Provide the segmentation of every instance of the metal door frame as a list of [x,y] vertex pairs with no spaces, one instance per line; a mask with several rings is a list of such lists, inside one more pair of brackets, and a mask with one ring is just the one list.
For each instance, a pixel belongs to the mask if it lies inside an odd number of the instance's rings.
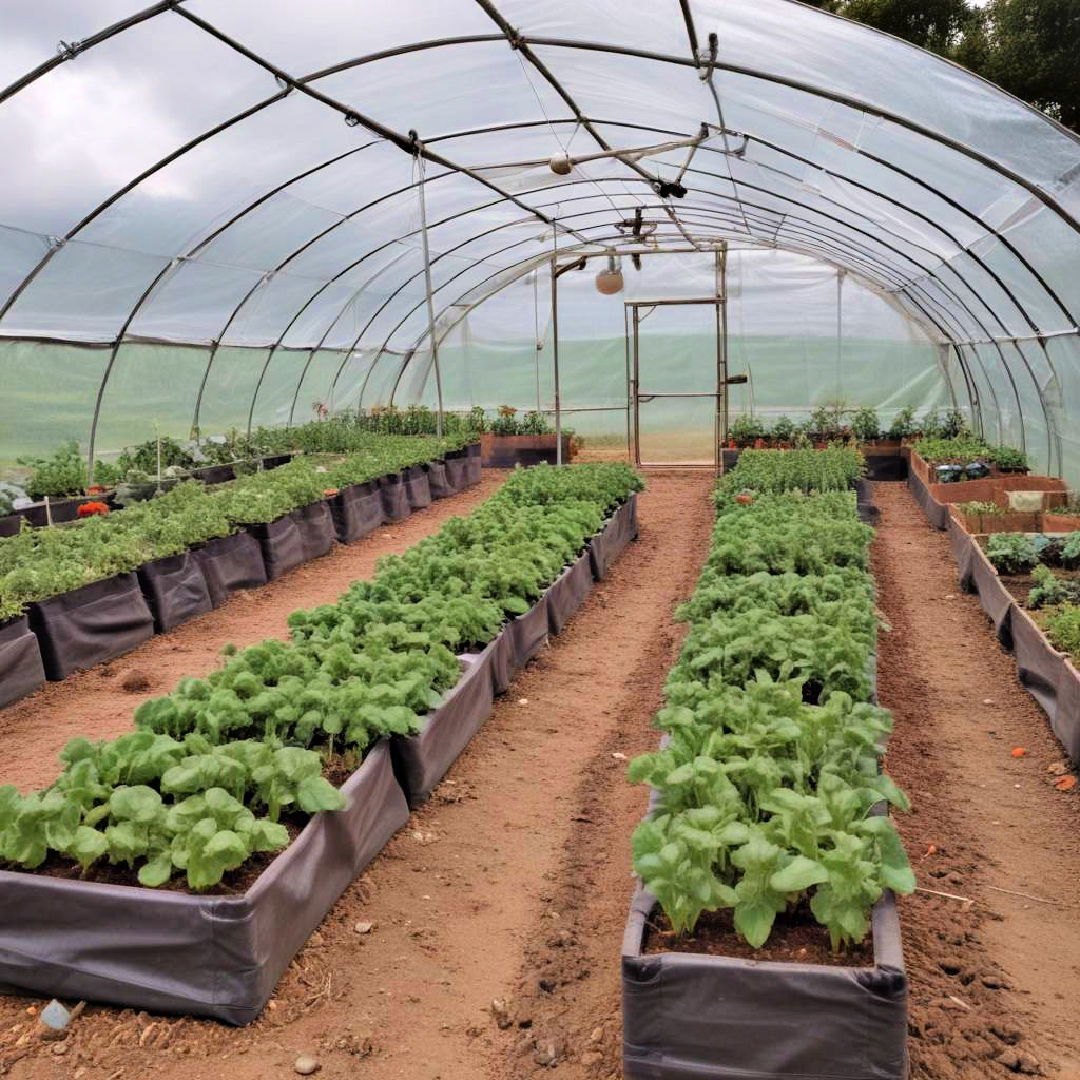
[[[628,423],[628,448],[637,467],[656,467],[709,468],[719,472],[722,464],[722,448],[727,439],[728,423],[728,336],[726,283],[727,253],[725,248],[717,252],[717,296],[701,298],[624,301],[624,328],[626,336]],[[641,309],[653,310],[660,307],[697,306],[710,305],[716,309],[716,381],[713,390],[702,392],[642,393],[640,383],[640,325],[643,320]],[[640,406],[658,398],[687,399],[712,398],[716,403],[712,463],[688,462],[642,462],[640,442]]]

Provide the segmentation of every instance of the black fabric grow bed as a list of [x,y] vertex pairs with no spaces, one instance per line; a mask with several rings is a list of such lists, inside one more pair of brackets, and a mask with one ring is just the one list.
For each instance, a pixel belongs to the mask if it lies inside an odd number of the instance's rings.
[[267,582],[266,566],[260,544],[250,532],[242,530],[232,535],[211,540],[195,548],[193,552],[202,569],[212,604],[215,608],[223,604],[231,591],[257,587]]
[[46,678],[55,681],[61,680],[77,670],[88,668],[129,651],[154,635],[154,619],[142,593],[135,573],[128,573],[95,582],[74,591],[29,605],[29,624],[39,641]]
[[237,895],[198,895],[165,890],[92,883],[12,871],[0,872],[0,992],[102,1002],[159,1012],[209,1017],[239,1026],[257,1019],[285,968],[337,899],[409,817],[405,799],[393,773],[388,745],[380,740],[342,788],[350,801],[347,810],[316,814],[292,844],[278,855],[245,893]]
[[190,551],[158,559],[138,567],[137,574],[141,589],[153,615],[155,631],[159,633],[167,632],[189,619],[210,611],[214,606],[203,570],[196,554]]
[[4,707],[34,691],[44,683],[45,677],[37,636],[29,630],[27,617],[18,617],[0,623],[0,708]]

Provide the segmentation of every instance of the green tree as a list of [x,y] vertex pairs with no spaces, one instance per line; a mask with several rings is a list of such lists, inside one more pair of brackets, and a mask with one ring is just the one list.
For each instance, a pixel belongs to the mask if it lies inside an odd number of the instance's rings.
[[1036,106],[1074,130],[1080,130],[1080,6],[1076,0],[992,0],[986,10],[985,43],[981,47],[983,55],[963,55],[961,60],[979,64],[978,71],[1007,90]]

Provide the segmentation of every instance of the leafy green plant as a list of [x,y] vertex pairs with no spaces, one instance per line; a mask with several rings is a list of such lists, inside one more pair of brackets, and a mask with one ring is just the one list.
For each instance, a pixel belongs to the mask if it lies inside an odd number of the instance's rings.
[[[160,436],[122,451],[115,464],[117,471],[123,476],[133,472],[151,477],[164,476],[167,469],[177,469],[185,472],[196,466],[197,462],[192,453],[173,438],[166,436]],[[100,479],[95,469],[95,479]]]
[[855,437],[863,441],[875,440],[881,438],[881,426],[876,411],[872,408],[864,407],[855,411],[851,419],[851,430]]
[[909,406],[905,406],[897,412],[887,432],[888,439],[909,439],[918,431],[915,421],[915,409]]
[[941,426],[941,437],[948,439],[966,437],[970,435],[966,419],[960,410],[953,408],[946,413]]
[[991,501],[973,500],[955,504],[957,509],[963,514],[975,517],[984,516],[1003,516],[1007,513],[1006,509]]
[[[642,484],[625,464],[600,464],[515,471],[496,495],[467,517],[455,518],[403,555],[381,559],[371,580],[357,582],[340,601],[290,616],[290,641],[265,641],[242,650],[227,649],[224,665],[204,679],[184,678],[171,694],[144,702],[135,712],[135,731],[103,743],[74,739],[62,752],[63,773],[49,790],[25,796],[0,788],[0,861],[33,870],[53,852],[89,870],[100,860],[129,867],[145,887],[165,886],[179,870],[194,891],[211,887],[259,851],[277,851],[289,842],[281,818],[300,823],[310,814],[341,809],[345,799],[325,778],[327,763],[356,765],[370,745],[385,734],[413,735],[462,673],[457,654],[489,643],[508,619],[523,612],[579,553],[609,513]],[[224,501],[189,483],[150,504],[115,515],[133,520],[173,501],[177,516],[194,507],[200,515],[182,519],[185,530],[230,527]],[[179,543],[185,538],[172,529],[155,539],[162,546]],[[144,548],[114,550],[114,557],[133,557]],[[333,473],[312,473],[322,484]],[[82,574],[76,560],[66,571]]]
[[1007,471],[1022,471],[1028,469],[1028,464],[1026,456],[1023,452],[1015,448],[1006,446],[992,447],[987,457],[1000,469]]
[[1020,533],[997,533],[988,536],[986,546],[986,555],[999,574],[1018,575],[1029,573],[1038,563],[1039,559],[1035,545],[1029,537]]
[[1054,608],[1042,615],[1041,622],[1051,642],[1056,649],[1069,655],[1074,663],[1080,661],[1080,606],[1067,603]]
[[[866,938],[870,910],[885,889],[912,892],[916,883],[901,842],[888,816],[872,812],[884,802],[905,810],[906,796],[879,770],[879,759],[892,723],[888,712],[871,704],[870,662],[877,631],[873,584],[865,569],[871,532],[857,521],[853,496],[841,489],[818,495],[802,495],[781,455],[743,456],[733,473],[717,486],[718,517],[710,555],[693,598],[677,612],[691,627],[665,688],[666,705],[655,720],[667,738],[659,751],[639,757],[630,766],[630,779],[656,789],[657,809],[634,833],[633,866],[678,933],[692,932],[703,911],[731,908],[737,932],[754,948],[767,942],[777,913],[807,901],[815,919],[828,928],[834,949]],[[769,492],[743,505],[731,493],[751,486]]]
[[752,447],[755,441],[764,437],[766,433],[765,425],[756,417],[744,414],[736,417],[730,426],[729,435],[737,447]]
[[844,418],[850,410],[846,402],[841,401],[823,403],[812,411],[806,425],[807,432],[810,437],[819,441],[829,441],[843,438],[850,434],[850,429],[845,425]]
[[1026,605],[1029,610],[1038,610],[1063,604],[1080,604],[1080,582],[1058,577],[1047,566],[1037,566],[1031,571],[1036,583],[1029,592]]
[[918,429],[924,439],[942,439],[946,437],[944,424],[937,408],[929,408],[918,422]]
[[717,497],[726,499],[746,490],[763,493],[847,491],[865,472],[865,460],[857,448],[846,446],[833,446],[824,451],[808,449],[746,451],[740,455],[738,466],[721,481],[717,489]]
[[773,423],[769,434],[772,439],[780,443],[791,443],[795,439],[797,428],[793,420],[785,415],[780,415]]
[[50,458],[18,458],[19,464],[29,466],[31,471],[25,485],[28,496],[32,498],[75,496],[81,494],[86,484],[87,470],[86,462],[80,453],[77,441],[71,440],[57,449]]

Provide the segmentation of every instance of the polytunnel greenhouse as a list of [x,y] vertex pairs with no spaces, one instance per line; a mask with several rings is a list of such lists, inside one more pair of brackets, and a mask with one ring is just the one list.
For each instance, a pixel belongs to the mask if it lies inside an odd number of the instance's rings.
[[1080,719],[1080,136],[961,66],[857,22],[790,0],[403,0],[391,5],[341,0],[10,0],[0,11],[0,871],[0,1076],[55,1077],[310,1075],[515,1080],[557,1068],[572,1080],[952,1080],[1080,1072],[1075,1006]]

